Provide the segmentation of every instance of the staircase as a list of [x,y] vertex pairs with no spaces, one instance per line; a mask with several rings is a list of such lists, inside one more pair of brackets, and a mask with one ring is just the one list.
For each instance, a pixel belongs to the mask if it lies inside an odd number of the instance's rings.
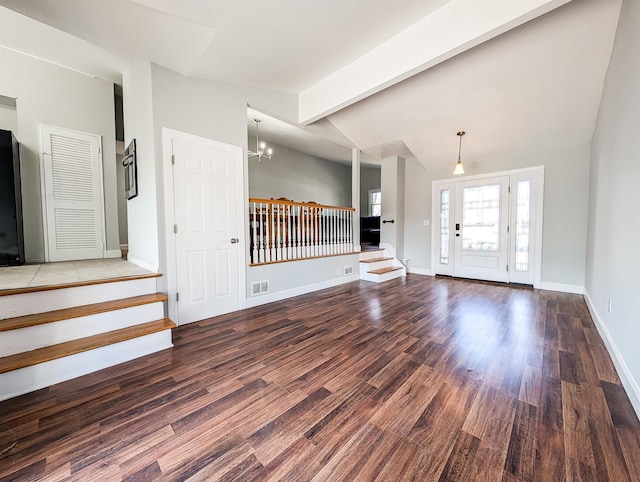
[[406,276],[406,268],[393,256],[385,249],[365,251],[360,253],[359,265],[360,271],[360,279],[379,283],[400,277]]
[[177,325],[164,316],[164,303],[167,299],[166,295],[156,292],[156,278],[161,275],[151,274],[85,282],[0,291],[0,316],[12,318],[0,319],[0,400],[4,400],[149,354],[172,346],[171,329]]

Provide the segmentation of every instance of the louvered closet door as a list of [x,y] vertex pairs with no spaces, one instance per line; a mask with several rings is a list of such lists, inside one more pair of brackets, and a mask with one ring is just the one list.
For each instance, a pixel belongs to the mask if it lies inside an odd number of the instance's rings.
[[43,204],[45,235],[45,247],[48,253],[48,261],[60,261],[99,258],[104,257],[103,242],[104,235],[102,174],[102,162],[99,136],[60,128],[52,126],[40,125],[40,131],[45,198]]

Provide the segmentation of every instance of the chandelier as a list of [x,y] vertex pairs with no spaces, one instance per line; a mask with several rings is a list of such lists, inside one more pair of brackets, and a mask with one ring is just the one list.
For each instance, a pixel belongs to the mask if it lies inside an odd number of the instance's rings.
[[249,158],[256,156],[258,157],[258,161],[261,161],[262,157],[267,157],[265,158],[271,159],[273,151],[273,149],[269,147],[263,142],[259,142],[259,129],[260,119],[253,119],[256,123],[256,150],[254,151],[249,150],[248,153]]

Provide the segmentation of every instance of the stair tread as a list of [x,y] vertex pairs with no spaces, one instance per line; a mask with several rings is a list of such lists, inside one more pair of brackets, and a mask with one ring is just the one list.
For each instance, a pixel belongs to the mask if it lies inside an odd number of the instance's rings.
[[83,352],[109,345],[162,331],[176,327],[175,323],[168,318],[158,320],[124,328],[84,338],[79,339],[0,358],[0,373],[5,373],[11,371]]
[[162,293],[152,293],[138,296],[79,306],[46,312],[27,315],[0,320],[0,332],[59,321],[111,311],[158,302],[163,302],[168,299],[167,295]]
[[152,273],[148,274],[135,275],[112,278],[89,280],[66,283],[18,288],[13,288],[0,290],[0,296],[5,296],[28,293],[78,287],[116,282],[131,281],[150,278],[156,278],[163,275],[160,273]]
[[395,259],[392,257],[378,257],[380,258],[375,258],[360,260],[360,262],[365,263],[372,263],[386,261]]
[[403,267],[392,266],[391,267],[387,267],[368,271],[369,274],[384,274],[390,272],[403,269],[401,268]]

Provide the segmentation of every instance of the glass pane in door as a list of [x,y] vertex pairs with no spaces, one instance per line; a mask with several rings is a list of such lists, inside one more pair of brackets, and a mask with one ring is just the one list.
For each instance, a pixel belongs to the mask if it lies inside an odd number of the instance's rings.
[[450,198],[450,190],[447,189],[440,192],[440,264],[449,264],[449,240]]
[[525,180],[517,182],[516,219],[515,250],[515,271],[527,272],[529,268],[529,250],[530,216],[530,208],[531,180]]
[[500,218],[500,184],[493,184],[463,188],[462,196],[462,249],[497,252],[500,248],[499,243],[500,234],[499,230]]

